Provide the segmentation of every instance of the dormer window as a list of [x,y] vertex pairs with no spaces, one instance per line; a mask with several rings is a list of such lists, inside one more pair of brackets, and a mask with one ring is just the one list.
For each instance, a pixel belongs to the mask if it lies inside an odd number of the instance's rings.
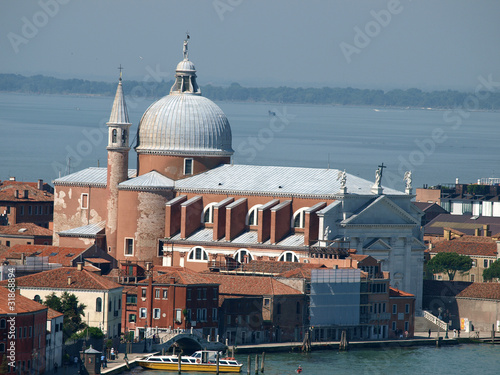
[[117,141],[117,131],[118,130],[114,129],[112,131],[112,143],[116,143]]

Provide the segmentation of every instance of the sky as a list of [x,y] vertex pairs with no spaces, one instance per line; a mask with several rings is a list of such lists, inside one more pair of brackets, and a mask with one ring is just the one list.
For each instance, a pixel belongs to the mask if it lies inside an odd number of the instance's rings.
[[356,1],[320,0],[153,0],[149,1],[115,0],[48,0],[26,1],[2,0],[0,4],[0,72],[27,75],[41,74],[63,78],[115,81],[118,74],[117,66],[122,63],[124,79],[144,80],[152,75],[167,80],[173,79],[173,66],[182,59],[182,43],[188,30],[190,34],[189,56],[197,68],[199,84],[227,85],[235,81],[245,86],[346,87],[390,89],[416,87],[424,90],[445,89],[473,90],[478,85],[478,77],[492,75],[494,81],[500,79],[500,1],[426,0],[362,0]]

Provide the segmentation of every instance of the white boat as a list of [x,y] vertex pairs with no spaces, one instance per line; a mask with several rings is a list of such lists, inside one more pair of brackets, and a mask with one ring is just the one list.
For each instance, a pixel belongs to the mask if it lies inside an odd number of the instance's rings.
[[[181,366],[181,371],[212,372],[217,372],[217,351],[211,351],[203,350],[196,352],[190,356],[180,356]],[[179,356],[175,355],[167,355],[163,356],[159,355],[152,355],[138,361],[138,364],[145,369],[176,371],[179,369]],[[229,357],[219,358],[219,373],[240,373],[242,365],[235,358]]]

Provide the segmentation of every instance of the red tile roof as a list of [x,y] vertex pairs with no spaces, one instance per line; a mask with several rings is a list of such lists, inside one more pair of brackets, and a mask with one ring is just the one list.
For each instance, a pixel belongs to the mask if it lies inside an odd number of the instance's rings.
[[21,295],[16,290],[14,310],[10,310],[8,306],[9,299],[8,295],[10,290],[4,287],[0,287],[0,314],[4,314],[17,313],[17,314],[31,312],[39,311],[48,309],[47,307],[37,302],[25,297]]
[[456,297],[471,298],[487,299],[496,300],[500,300],[500,283],[481,283],[477,282],[473,283],[459,293]]
[[48,317],[47,315],[48,320],[50,320],[60,316],[63,316],[64,314],[57,311],[51,308],[48,308]]
[[19,259],[21,254],[25,254],[25,256],[49,257],[49,263],[58,263],[64,266],[71,266],[74,259],[88,249],[68,247],[62,247],[46,245],[18,245],[20,244],[12,246],[8,251],[2,253],[0,260],[11,259]]
[[396,288],[390,287],[389,288],[389,296],[392,297],[415,297],[414,295],[400,290]]
[[291,270],[299,269],[312,269],[324,267],[324,266],[319,264],[305,263],[292,262],[270,261],[253,260],[246,264],[242,264],[241,268],[240,268],[235,271],[241,271],[249,273],[256,273],[263,274],[276,275],[284,273]]
[[301,292],[283,283],[276,280],[272,277],[266,276],[250,276],[230,275],[215,273],[204,273],[203,276],[215,283],[219,284],[219,294],[227,297],[250,296],[273,295],[294,295],[301,294]]
[[[46,190],[39,190],[36,186],[37,183],[29,183],[13,181],[3,181],[0,187],[0,201],[21,202],[54,202],[54,195]],[[28,192],[28,198],[24,198],[24,192],[26,189]],[[15,192],[17,190],[19,191],[17,199],[15,196]]]
[[487,237],[464,236],[459,238],[437,242],[429,252],[432,254],[443,252],[452,252],[463,255],[474,256],[497,256],[497,245],[495,241]]
[[53,231],[46,228],[37,225],[33,223],[18,223],[4,226],[0,226],[0,235],[4,234],[8,235],[31,236],[41,236],[52,237]]
[[[106,278],[84,269],[80,271],[74,267],[62,267],[59,268],[34,274],[16,278],[16,283],[18,287],[42,288],[65,289],[72,290],[79,289],[102,290],[109,290],[117,288],[121,288],[121,285],[109,280]],[[0,284],[5,286],[7,284],[7,280],[3,280]],[[71,284],[67,283],[69,278],[71,279]]]
[[85,261],[88,261],[92,263],[96,263],[101,264],[106,263],[110,263],[112,262],[108,260],[103,258],[85,258]]
[[[201,274],[197,272],[184,268],[176,268],[174,269],[166,270],[164,269],[153,277],[153,283],[158,284],[171,284],[171,278],[174,278],[176,284],[184,285],[203,284],[214,284],[211,280],[205,277],[205,274]],[[146,281],[141,282],[141,284],[147,283],[147,279]]]

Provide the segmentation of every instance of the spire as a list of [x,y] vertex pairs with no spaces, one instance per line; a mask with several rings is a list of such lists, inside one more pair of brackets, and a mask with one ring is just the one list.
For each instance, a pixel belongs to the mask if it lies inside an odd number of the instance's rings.
[[125,99],[123,92],[122,81],[122,73],[123,67],[120,65],[119,69],[120,73],[119,81],[111,113],[110,118],[108,124],[130,124]]

